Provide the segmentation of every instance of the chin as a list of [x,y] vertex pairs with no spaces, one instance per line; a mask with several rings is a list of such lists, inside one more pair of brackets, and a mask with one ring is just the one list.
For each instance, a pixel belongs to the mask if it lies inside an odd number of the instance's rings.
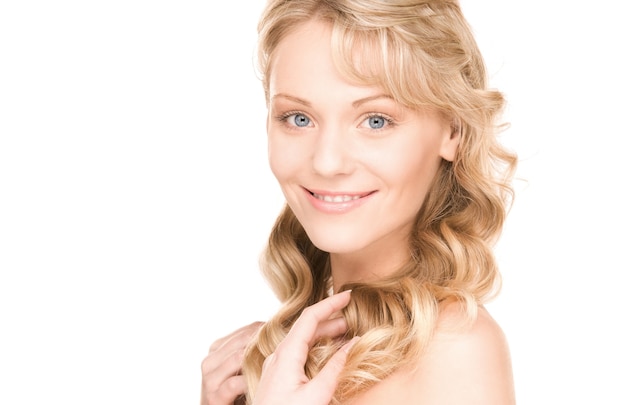
[[336,254],[349,254],[363,249],[367,244],[359,240],[351,236],[345,235],[319,235],[306,233],[315,247],[323,251]]

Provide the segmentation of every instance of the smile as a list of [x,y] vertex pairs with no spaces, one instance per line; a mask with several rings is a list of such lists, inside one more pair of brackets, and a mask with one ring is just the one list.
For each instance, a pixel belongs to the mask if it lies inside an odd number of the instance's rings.
[[336,203],[340,203],[347,202],[359,199],[363,196],[361,195],[323,195],[315,193],[310,193],[317,199],[322,201]]

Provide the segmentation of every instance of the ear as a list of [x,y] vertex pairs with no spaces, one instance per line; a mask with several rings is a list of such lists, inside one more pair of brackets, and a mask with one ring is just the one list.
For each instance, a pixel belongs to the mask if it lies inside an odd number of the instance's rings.
[[460,141],[462,134],[462,126],[460,121],[457,117],[451,121],[449,129],[446,129],[445,131],[440,150],[440,156],[444,159],[451,162],[454,160]]

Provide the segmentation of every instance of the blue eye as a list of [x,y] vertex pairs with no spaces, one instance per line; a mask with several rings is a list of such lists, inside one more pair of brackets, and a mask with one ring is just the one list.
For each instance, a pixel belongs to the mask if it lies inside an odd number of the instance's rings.
[[384,127],[386,123],[386,119],[383,117],[379,115],[375,115],[368,118],[368,123],[371,129],[380,129]]
[[302,114],[294,114],[289,118],[293,120],[293,124],[298,127],[305,127],[309,125],[310,123],[310,119],[306,116]]

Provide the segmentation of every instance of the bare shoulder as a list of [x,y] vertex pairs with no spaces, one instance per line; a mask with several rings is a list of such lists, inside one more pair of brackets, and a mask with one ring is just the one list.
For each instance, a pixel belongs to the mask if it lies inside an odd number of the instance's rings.
[[449,304],[441,313],[437,330],[425,355],[419,360],[417,370],[411,375],[416,390],[414,394],[424,399],[425,403],[444,403],[483,404],[515,404],[511,362],[509,350],[505,335],[500,327],[484,307],[479,307],[476,319],[473,323],[463,328],[455,328],[463,318],[462,310],[458,304]]
[[508,405],[515,404],[515,400],[511,362],[508,346],[505,335],[497,323],[484,308],[480,307],[476,320],[462,328],[457,327],[464,319],[462,310],[458,304],[453,303],[445,306],[442,310],[433,339],[426,351],[418,360],[415,368],[399,370],[364,394],[358,404],[375,404],[398,403],[433,405],[453,404]]

